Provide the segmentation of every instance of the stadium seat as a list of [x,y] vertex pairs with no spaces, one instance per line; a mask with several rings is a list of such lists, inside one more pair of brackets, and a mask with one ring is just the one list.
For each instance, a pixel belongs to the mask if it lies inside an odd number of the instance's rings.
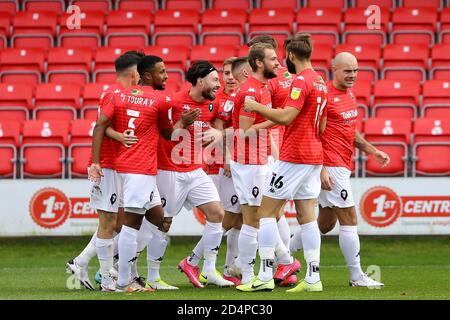
[[[7,37],[9,36],[10,31],[9,31],[11,23],[11,17],[8,13],[0,12],[0,35]],[[6,43],[5,41],[5,46],[3,47],[6,47]]]
[[172,70],[178,70],[184,73],[187,69],[187,62],[189,55],[189,49],[185,47],[181,46],[150,46],[145,49],[145,53],[155,55],[160,57],[164,60],[165,68]]
[[115,7],[119,10],[136,10],[137,8],[140,10],[144,10],[148,12],[154,12],[159,8],[158,4],[158,0],[116,0],[116,5]]
[[71,131],[70,129],[71,137],[70,144],[68,150],[68,159],[69,165],[68,178],[77,177],[87,177],[87,171],[91,154],[91,150],[93,131],[95,124],[95,120],[73,120],[71,126]]
[[422,117],[429,118],[450,118],[450,81],[434,80],[429,80],[424,83],[423,87],[422,110]]
[[325,44],[333,47],[339,43],[339,34],[341,29],[340,26],[342,19],[342,14],[340,9],[336,8],[303,8],[298,11],[296,19],[297,25],[297,32],[306,32],[311,34],[314,42],[314,44]]
[[258,8],[278,9],[289,9],[297,11],[300,7],[300,2],[302,1],[296,0],[258,0],[259,4]]
[[0,120],[5,120],[24,121],[29,119],[29,112],[32,108],[33,91],[34,89],[32,85],[26,84],[18,84],[0,84]]
[[407,176],[408,166],[408,145],[410,144],[411,126],[411,121],[403,119],[391,119],[371,118],[366,121],[364,127],[365,139],[373,144],[379,149],[387,153],[391,159],[391,163],[382,169],[372,156],[368,156],[364,155],[362,158],[363,162],[363,177],[368,176]]
[[21,123],[17,121],[8,121],[0,120],[0,177],[5,178],[9,177],[16,178],[16,166],[18,158],[17,155],[17,148],[19,147],[20,143]]
[[284,43],[284,40],[293,33],[293,27],[294,17],[293,10],[287,9],[254,9],[249,13],[248,30],[248,37],[249,39],[256,35],[263,34],[269,34],[273,36],[278,43]]
[[205,9],[205,5],[204,0],[162,0],[162,6],[164,9],[175,10],[186,10],[184,9],[202,11]]
[[60,18],[60,30],[57,42],[59,46],[71,48],[80,47],[85,47],[96,48],[101,46],[102,42],[101,38],[104,34],[105,18],[105,13],[100,11],[87,11],[80,13],[80,18],[79,25],[77,25],[78,21],[73,18],[73,13],[63,13]]
[[98,48],[94,56],[95,63],[93,73],[93,82],[108,83],[112,83],[115,79],[115,68],[114,63],[117,58],[124,53],[130,50],[136,50],[136,48],[124,48],[106,47]]
[[369,116],[369,107],[371,104],[372,87],[373,88],[371,81],[357,80],[355,84],[352,89],[352,92],[356,100],[358,107],[358,119],[363,120],[367,119]]
[[443,6],[443,0],[402,0],[400,1],[402,6],[408,8],[434,8],[441,9]]
[[417,116],[417,109],[419,105],[419,98],[421,90],[419,82],[411,80],[396,81],[392,80],[380,80],[374,85],[373,113],[373,117],[390,118],[415,119]]
[[4,0],[0,1],[0,12],[2,13],[6,13],[12,16],[18,11],[19,11],[19,2],[16,0]]
[[238,9],[242,10],[247,11],[253,7],[252,4],[253,0],[232,0],[234,1],[226,0],[211,0],[211,8],[216,9]]
[[89,11],[98,11],[107,12],[112,10],[112,1],[110,0],[71,0],[71,5],[76,5],[80,7],[82,12]]
[[79,85],[71,84],[52,84],[41,84],[36,87],[35,104],[33,111],[33,119],[44,120],[72,120],[77,118],[77,110],[80,109],[80,101],[81,91]]
[[164,90],[163,91],[166,95],[171,96],[180,90],[179,89],[180,86],[178,81],[173,81],[169,78],[170,79],[166,82],[166,86]]
[[312,53],[311,60],[315,70],[324,78],[324,80],[330,79],[330,74],[328,70],[330,70],[331,66],[330,64],[333,57],[333,50],[330,46],[322,44],[314,45],[314,49]]
[[81,118],[88,119],[96,119],[97,117],[100,98],[103,92],[109,88],[109,84],[95,83],[89,83],[84,86],[82,103],[81,114]]
[[24,122],[23,131],[23,138],[20,150],[21,173],[20,174],[21,178],[28,177],[44,177],[51,178],[64,177],[65,169],[65,148],[68,144],[69,128],[68,122],[64,121],[49,121],[33,120]]
[[199,12],[195,10],[161,10],[154,16],[154,30],[152,38],[152,44],[157,45],[169,46],[172,45],[183,45],[189,47],[196,44],[196,35],[198,34]]
[[450,159],[450,118],[435,119],[417,119],[414,126],[413,164],[413,176],[446,176],[450,175],[450,162],[447,160]]
[[394,0],[377,0],[376,3],[372,0],[352,0],[353,6],[353,7],[366,9],[368,7],[374,4],[381,8],[387,9],[389,10],[394,9],[396,4]]
[[242,45],[244,41],[243,36],[245,32],[245,27],[247,16],[246,12],[238,9],[211,9],[204,12],[201,18],[201,23],[200,44],[207,45]]
[[446,7],[448,8],[444,8],[440,14],[440,24],[438,40],[439,43],[443,43],[450,44],[450,7]]
[[59,83],[70,83],[83,84],[89,82],[89,74],[92,68],[92,50],[88,48],[51,48],[48,53],[47,65],[46,82]]
[[65,5],[64,0],[23,0],[23,6],[22,6],[24,11],[29,11],[40,12],[47,11],[52,12],[57,14],[61,14],[65,9]]
[[396,44],[411,44],[411,38],[414,38],[414,44],[419,45],[427,45],[432,46],[434,43],[434,37],[438,15],[436,8],[422,8],[415,7],[411,8],[397,8],[392,15],[392,31],[390,34],[390,42]]
[[151,21],[151,15],[149,12],[141,10],[128,11],[124,10],[116,10],[110,12],[107,17],[107,27],[105,41],[106,46],[120,47],[127,46],[144,47],[148,45],[148,38],[150,33]]
[[345,0],[328,1],[326,0],[305,0],[305,7],[312,8],[338,8],[344,10],[347,8],[347,1]]
[[418,45],[396,45],[392,44],[386,46],[383,51],[383,55],[384,63],[381,78],[391,80],[415,80],[426,81],[426,70],[428,65],[429,49],[426,47]]
[[222,65],[224,60],[233,56],[236,56],[236,47],[232,46],[194,46],[192,49],[190,59],[193,62],[200,60],[207,60],[214,64],[217,69],[222,69]]
[[[388,26],[390,14],[389,9],[385,8],[380,8],[379,21],[370,18],[377,12],[370,10],[365,7],[363,8],[349,8],[344,14],[343,44],[344,43],[357,45],[368,44],[383,46],[387,43],[386,35],[388,31]],[[369,21],[371,29],[368,28]],[[374,23],[379,23],[378,25]]]
[[0,82],[7,83],[21,83],[36,84],[41,82],[41,74],[44,70],[44,64],[46,56],[45,50],[41,49],[26,49],[8,48],[0,51]]
[[381,58],[381,50],[379,46],[375,45],[361,45],[343,44],[336,47],[336,54],[343,52],[350,52],[357,58],[358,62],[359,71],[358,72],[358,80],[371,81],[373,82],[378,80],[378,71]]
[[431,51],[430,77],[431,79],[438,80],[450,80],[450,55],[448,54],[450,51],[450,43],[445,44],[440,44],[434,45]]
[[24,11],[16,14],[13,18],[13,29],[11,39],[11,43],[12,47],[23,48],[49,48],[54,46],[54,38],[56,35],[57,20],[58,14],[51,12],[42,12]]

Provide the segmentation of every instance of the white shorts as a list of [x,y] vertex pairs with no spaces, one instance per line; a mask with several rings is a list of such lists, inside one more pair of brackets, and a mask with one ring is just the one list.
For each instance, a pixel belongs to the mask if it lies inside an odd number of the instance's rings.
[[148,209],[148,210],[151,209],[156,206],[161,205],[162,205],[161,200],[160,194],[158,189],[156,185],[153,191],[153,193],[150,198],[150,203]]
[[241,205],[257,206],[261,206],[262,195],[261,191],[268,172],[268,165],[254,165],[242,164],[232,161],[231,160],[230,165],[232,174],[232,178],[235,189]]
[[223,174],[224,169],[220,167],[219,174],[215,175],[209,175],[216,187],[218,191],[221,201],[224,210],[229,212],[238,214],[241,213],[241,207],[240,209],[239,199],[235,190],[232,178],[228,177]]
[[114,170],[105,168],[102,171],[104,175],[101,179],[99,183],[90,182],[90,207],[96,210],[100,210],[108,212],[117,213],[119,208],[119,207],[123,207],[122,186],[121,180],[118,173]]
[[347,208],[355,206],[354,202],[350,180],[351,171],[344,167],[325,167],[334,183],[334,187],[331,191],[321,190],[319,197],[319,205],[322,207],[330,207]]
[[125,173],[120,173],[119,176],[121,177],[123,185],[123,201],[124,207],[126,212],[130,212],[140,214],[144,214],[151,206],[154,199],[156,186],[156,176],[154,175],[133,174]]
[[298,164],[277,160],[273,166],[272,173],[268,175],[263,187],[263,195],[275,199],[296,200],[317,199],[320,193],[321,187],[320,173],[323,165],[312,165]]
[[188,210],[210,202],[220,202],[220,197],[214,184],[210,177],[201,168],[190,172],[182,172],[159,170],[157,176],[157,182],[163,208],[165,212],[165,217],[174,217],[180,212],[183,206]]

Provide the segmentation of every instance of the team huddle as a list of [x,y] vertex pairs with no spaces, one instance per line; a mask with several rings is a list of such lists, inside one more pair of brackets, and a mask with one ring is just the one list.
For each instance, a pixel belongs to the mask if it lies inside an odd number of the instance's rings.
[[[195,287],[202,288],[208,285],[232,287],[244,292],[271,291],[277,286],[290,286],[289,292],[311,292],[324,290],[319,274],[321,234],[331,231],[339,219],[339,243],[349,270],[350,286],[379,287],[384,285],[368,277],[361,269],[356,214],[350,182],[352,156],[355,147],[373,156],[383,167],[389,163],[389,156],[366,141],[356,130],[357,104],[351,92],[358,72],[358,64],[354,56],[345,52],[339,54],[332,60],[333,80],[327,83],[315,72],[311,63],[312,43],[309,35],[298,33],[284,42],[287,69],[281,66],[277,56],[277,42],[269,35],[254,37],[248,44],[249,52],[247,57],[231,57],[223,62],[223,88],[216,68],[210,62],[202,60],[194,62],[185,76],[192,86],[169,97],[163,92],[168,78],[163,59],[133,51],[127,52],[115,61],[117,82],[102,94],[92,145],[92,159],[89,171],[91,207],[97,211],[99,218],[98,229],[85,249],[65,266],[87,289],[94,290],[88,276],[88,264],[97,255],[101,267],[95,278],[102,291],[135,292],[179,289],[161,278],[160,269],[168,243],[166,238],[172,222],[183,208],[201,210],[206,220],[202,237],[189,255],[179,263],[178,267]],[[286,201],[294,201],[300,227],[293,237],[283,211]],[[215,266],[223,234],[227,236],[225,268],[221,274]],[[147,278],[141,277],[137,270],[138,255],[147,248]],[[307,272],[303,280],[296,279],[302,264],[291,253],[303,249]],[[260,259],[259,272],[255,275],[255,264],[257,253]],[[314,215],[317,201],[319,205],[319,216]]]

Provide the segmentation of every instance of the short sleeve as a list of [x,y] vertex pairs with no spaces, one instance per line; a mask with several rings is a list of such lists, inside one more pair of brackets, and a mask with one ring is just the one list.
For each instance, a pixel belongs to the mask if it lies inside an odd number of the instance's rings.
[[109,93],[104,96],[100,103],[99,108],[99,114],[102,114],[106,116],[110,119],[114,119],[115,103],[115,96],[113,93]]
[[292,82],[288,96],[285,103],[285,106],[293,107],[299,110],[301,110],[307,98],[309,93],[309,89],[305,80],[303,76],[299,76]]

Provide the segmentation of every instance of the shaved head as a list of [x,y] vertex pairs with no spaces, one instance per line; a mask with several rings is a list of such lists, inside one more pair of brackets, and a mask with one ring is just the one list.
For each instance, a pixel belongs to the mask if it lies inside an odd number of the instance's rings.
[[358,71],[358,61],[354,55],[348,52],[341,52],[335,56],[332,62],[333,78],[333,82],[336,88],[343,90],[353,87],[355,83]]

